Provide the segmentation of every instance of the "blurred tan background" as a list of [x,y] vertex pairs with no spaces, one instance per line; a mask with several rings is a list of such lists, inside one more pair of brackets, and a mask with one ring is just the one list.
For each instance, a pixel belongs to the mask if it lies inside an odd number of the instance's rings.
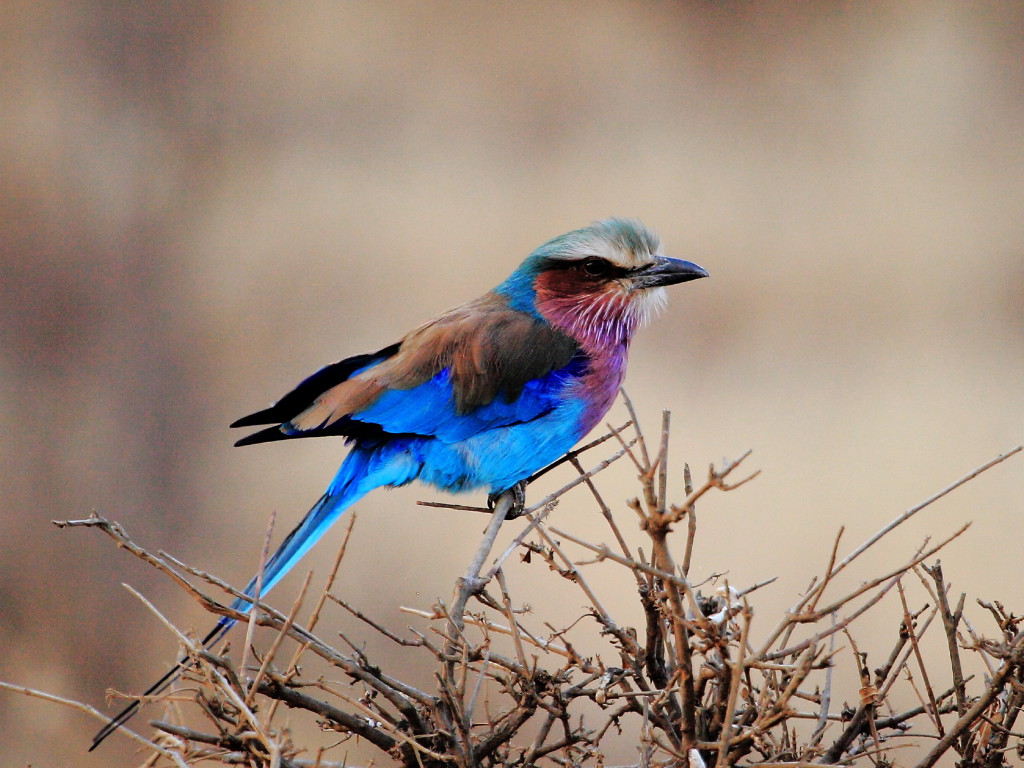
[[[627,385],[651,431],[665,408],[673,411],[672,458],[703,468],[750,447],[763,476],[742,490],[704,502],[696,566],[702,576],[727,570],[734,585],[780,575],[764,595],[762,633],[822,565],[838,525],[847,525],[844,552],[908,507],[1024,437],[1024,5],[956,2],[894,3],[325,3],[282,6],[241,3],[6,3],[0,24],[0,456],[0,678],[101,705],[106,687],[138,691],[177,654],[174,641],[119,584],[131,582],[181,626],[205,629],[208,620],[191,600],[94,531],[54,529],[50,519],[83,517],[93,509],[122,522],[137,540],[240,583],[250,575],[273,509],[282,534],[318,496],[344,452],[340,441],[306,441],[235,450],[228,422],[266,404],[322,363],[385,346],[420,320],[491,288],[544,239],[608,214],[638,217],[661,233],[667,253],[703,264],[713,279],[672,289],[670,308],[635,342]],[[418,486],[367,498],[342,575],[344,594],[397,630],[411,622],[396,605],[429,606],[461,572],[485,521],[471,513],[424,510],[413,503],[439,494]],[[1024,459],[1017,457],[921,514],[858,574],[906,557],[926,535],[944,536],[968,518],[975,526],[941,559],[955,587],[1023,609]],[[116,736],[97,754],[83,754],[97,723],[76,712],[0,692],[0,733],[5,765],[102,766],[138,763],[127,740]],[[556,524],[607,537],[583,494],[556,511]],[[624,463],[606,475],[601,488],[619,506],[636,488]],[[594,577],[633,617],[629,582]],[[308,562],[322,577],[340,537],[333,535]],[[368,647],[385,664],[391,648],[373,640]],[[991,623],[969,604],[974,624],[991,633]],[[289,606],[295,578],[276,597]],[[682,498],[679,462],[671,487]]]

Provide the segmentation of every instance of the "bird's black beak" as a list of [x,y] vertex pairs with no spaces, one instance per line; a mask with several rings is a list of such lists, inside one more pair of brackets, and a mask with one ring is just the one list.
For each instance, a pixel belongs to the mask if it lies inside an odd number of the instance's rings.
[[631,278],[635,286],[642,289],[675,284],[698,279],[709,276],[707,271],[692,262],[660,256],[655,256],[655,261],[651,264],[638,269],[632,272]]

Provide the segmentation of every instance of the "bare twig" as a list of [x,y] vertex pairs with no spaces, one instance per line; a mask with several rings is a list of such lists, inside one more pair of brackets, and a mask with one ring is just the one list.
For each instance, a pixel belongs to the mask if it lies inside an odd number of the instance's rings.
[[967,711],[966,690],[957,640],[957,627],[962,617],[964,601],[967,594],[962,594],[955,612],[950,610],[948,599],[948,589],[944,582],[940,560],[932,567],[922,564],[922,568],[931,576],[935,583],[935,590],[946,636],[951,665],[952,676],[957,703],[957,711],[961,716]]
[[[254,601],[253,606],[257,605],[262,593],[264,572],[270,548],[272,534],[276,517],[276,513],[272,511],[266,527],[263,544],[261,549],[258,569],[256,575],[256,579],[252,597]],[[252,608],[247,624],[240,665],[240,669],[245,670],[248,665],[248,656],[250,652],[256,625],[255,618],[256,609]]]
[[844,569],[865,551],[890,532],[920,511],[958,488],[978,475],[1004,461],[1022,450],[1024,446],[1017,446],[975,468],[954,482],[899,515],[848,555],[830,572],[830,576],[834,576]]
[[[74,700],[37,690],[29,687],[16,685],[0,680],[0,689],[5,690],[72,708],[85,713],[105,723],[109,721],[109,717],[91,706]],[[179,755],[162,747],[156,743],[146,739],[122,725],[119,730],[137,743],[159,754],[175,763],[180,768],[187,768],[186,764]]]
[[915,768],[931,768],[959,736],[963,732],[972,727],[998,695],[1003,691],[1003,687],[1024,661],[1024,633],[1021,633],[1007,648],[1005,658],[985,691],[969,709],[958,720],[918,764]]
[[904,617],[903,619],[919,669],[921,673],[930,707],[930,712],[937,731],[940,737],[944,735],[944,731],[939,713],[939,709],[920,648],[914,626],[914,621],[910,613],[901,581],[897,581],[897,590],[902,604]]
[[742,678],[744,669],[744,661],[743,656],[746,649],[751,619],[752,618],[749,606],[745,603],[742,611],[743,623],[739,642],[736,651],[737,657],[732,666],[726,711],[723,721],[718,749],[717,768],[727,768],[727,762],[729,745],[732,734],[733,719],[735,714],[740,682]]
[[[245,696],[244,705],[248,708],[252,706],[254,694],[267,671],[283,639],[287,634],[292,625],[304,598],[312,577],[311,570],[306,576],[285,622],[281,629],[276,635],[269,651],[265,656],[262,663]],[[244,671],[245,667],[240,667]]]

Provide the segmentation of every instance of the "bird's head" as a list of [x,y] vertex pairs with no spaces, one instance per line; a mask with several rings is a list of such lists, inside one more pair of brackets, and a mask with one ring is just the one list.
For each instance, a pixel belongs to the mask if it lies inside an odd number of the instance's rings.
[[662,256],[658,236],[635,220],[612,218],[553,238],[535,250],[499,289],[516,308],[537,313],[546,321],[580,341],[627,343],[638,326],[665,302],[663,287],[708,276],[705,270],[693,263]]

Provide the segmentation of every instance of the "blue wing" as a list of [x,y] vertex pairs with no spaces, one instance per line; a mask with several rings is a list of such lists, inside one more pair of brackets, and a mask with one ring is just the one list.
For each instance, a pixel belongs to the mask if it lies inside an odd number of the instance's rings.
[[273,406],[236,422],[233,426],[277,424],[236,442],[241,445],[284,439],[342,434],[363,445],[402,437],[425,437],[451,444],[492,429],[535,421],[559,406],[566,385],[583,371],[588,361],[573,340],[530,315],[509,309],[504,298],[490,294],[418,328],[397,344],[368,355],[362,355],[333,364],[310,376]]
[[443,369],[426,382],[408,390],[386,390],[368,407],[347,417],[353,424],[378,425],[382,431],[390,435],[414,435],[429,436],[446,443],[454,443],[493,429],[533,421],[551,412],[563,402],[563,389],[582,369],[585,360],[579,356],[573,358],[568,365],[526,382],[513,400],[501,396],[462,415],[453,406],[455,395],[450,367]]

